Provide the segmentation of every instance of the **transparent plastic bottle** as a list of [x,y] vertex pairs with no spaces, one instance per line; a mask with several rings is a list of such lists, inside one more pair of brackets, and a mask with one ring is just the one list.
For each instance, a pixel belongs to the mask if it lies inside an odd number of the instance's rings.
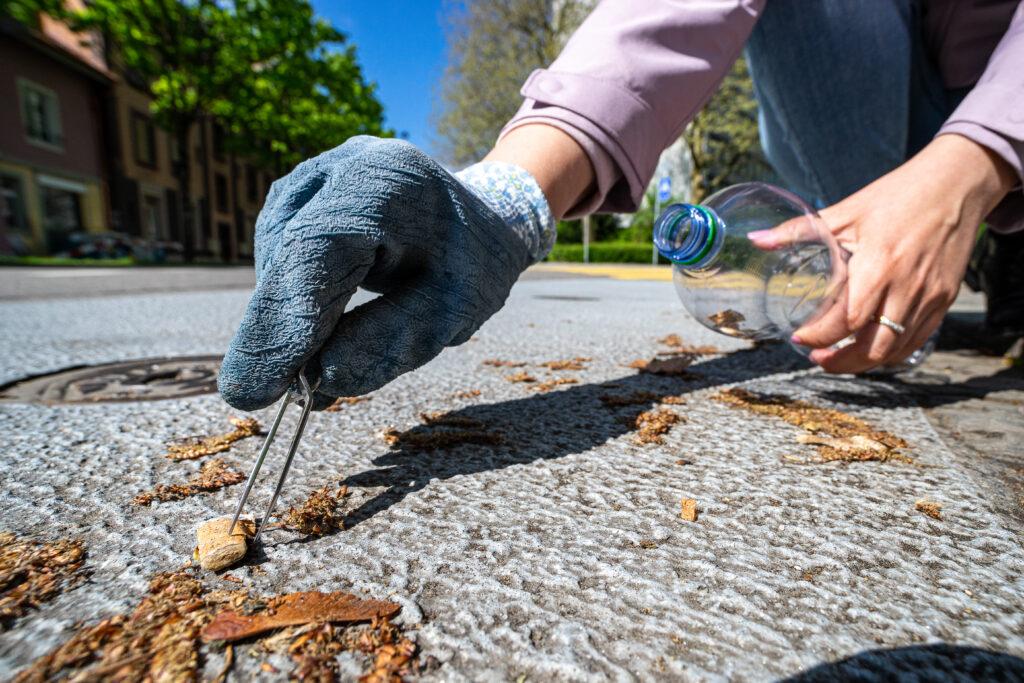
[[[673,263],[673,281],[684,306],[701,324],[720,333],[751,340],[788,339],[795,330],[821,316],[833,304],[847,281],[847,252],[841,248],[815,211],[795,194],[769,184],[756,182],[734,185],[711,195],[702,205],[672,204],[663,211],[654,224],[654,242],[660,253]],[[756,246],[765,241],[749,239],[750,232],[773,230],[770,248]],[[918,365],[932,351],[928,344],[899,367]],[[807,356],[808,348],[792,345],[798,351]]]

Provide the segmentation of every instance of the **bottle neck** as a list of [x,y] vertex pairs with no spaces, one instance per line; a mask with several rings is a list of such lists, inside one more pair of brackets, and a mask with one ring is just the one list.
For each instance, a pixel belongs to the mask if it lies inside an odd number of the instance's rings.
[[684,204],[673,204],[663,211],[654,224],[653,239],[656,247],[660,253],[675,264],[688,269],[697,269],[707,266],[716,257],[721,245],[724,234],[724,226],[721,220],[713,210],[700,205]]

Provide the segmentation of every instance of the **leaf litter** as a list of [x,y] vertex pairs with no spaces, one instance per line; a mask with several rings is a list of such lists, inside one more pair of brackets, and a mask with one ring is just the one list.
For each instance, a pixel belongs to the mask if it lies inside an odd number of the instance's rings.
[[330,405],[323,410],[326,412],[339,412],[344,409],[345,406],[350,406],[365,402],[372,400],[372,396],[358,396],[354,397],[339,397]]
[[165,457],[176,461],[196,459],[228,450],[234,442],[260,434],[260,424],[255,418],[246,418],[232,417],[228,420],[235,427],[232,431],[216,435],[187,437],[176,442],[168,445],[168,451]]
[[208,461],[202,465],[197,475],[184,484],[158,485],[152,490],[140,493],[132,500],[135,505],[148,506],[155,500],[164,502],[179,500],[203,493],[215,491],[240,482],[245,479],[245,475],[241,472],[229,469],[224,460],[218,458]]
[[[367,654],[367,670],[360,681],[396,681],[417,671],[416,646],[387,620],[400,610],[393,602],[359,598],[347,593],[294,593],[258,599],[245,590],[211,590],[195,576],[193,567],[176,571],[159,574],[151,580],[148,593],[131,613],[113,616],[90,626],[81,625],[68,641],[36,660],[15,678],[16,683],[41,683],[45,681],[123,681],[138,680],[173,683],[196,680],[204,655],[203,643],[258,639],[253,650],[269,651],[271,643],[288,651],[295,667],[290,676],[296,680],[334,681],[338,675],[336,657],[342,650]],[[219,678],[223,681],[234,659],[234,649],[229,644]],[[278,630],[288,626],[303,626],[299,629]]]
[[658,340],[658,343],[668,347],[673,350],[660,352],[659,355],[685,354],[702,355],[711,355],[723,353],[718,347],[711,345],[692,345],[685,342],[678,334],[670,334]]
[[83,541],[75,539],[61,539],[50,542],[19,539],[14,533],[0,531],[0,631],[6,630],[17,619],[76,585],[86,576],[82,569],[86,554]]
[[915,502],[915,510],[916,510],[934,519],[941,519],[941,512],[942,504],[937,502],[931,501],[927,499],[920,499]]
[[875,429],[863,420],[838,410],[822,407],[780,395],[755,393],[741,388],[732,388],[721,391],[713,397],[717,401],[758,414],[777,417],[792,425],[802,428],[810,434],[797,437],[798,442],[814,445],[817,449],[817,459],[808,462],[818,463],[838,461],[850,462],[869,461],[895,461],[912,464],[912,459],[901,451],[910,447],[905,440],[887,431]]
[[672,426],[684,420],[683,417],[671,410],[658,408],[642,412],[626,422],[637,430],[633,441],[638,444],[659,444],[664,443],[663,436],[671,430]]
[[275,526],[296,531],[309,536],[320,536],[344,529],[345,515],[339,510],[343,501],[349,494],[348,486],[342,486],[336,488],[326,485],[311,493],[303,503],[297,506],[292,506],[280,516],[280,520]]

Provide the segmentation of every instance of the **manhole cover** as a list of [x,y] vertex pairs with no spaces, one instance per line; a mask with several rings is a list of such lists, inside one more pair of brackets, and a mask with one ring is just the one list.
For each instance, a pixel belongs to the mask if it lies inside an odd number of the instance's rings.
[[181,398],[216,392],[217,375],[221,361],[221,356],[194,356],[184,357],[145,359],[76,367],[12,382],[0,387],[0,400],[14,402],[51,404],[144,401]]

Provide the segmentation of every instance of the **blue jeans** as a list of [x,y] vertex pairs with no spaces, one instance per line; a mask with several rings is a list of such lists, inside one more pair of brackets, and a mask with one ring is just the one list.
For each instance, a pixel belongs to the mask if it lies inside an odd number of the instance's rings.
[[760,110],[760,135],[765,154],[787,186],[820,208],[840,200],[902,164],[929,142],[967,90],[947,91],[924,49],[918,3],[914,0],[769,0],[748,42],[746,53]]

